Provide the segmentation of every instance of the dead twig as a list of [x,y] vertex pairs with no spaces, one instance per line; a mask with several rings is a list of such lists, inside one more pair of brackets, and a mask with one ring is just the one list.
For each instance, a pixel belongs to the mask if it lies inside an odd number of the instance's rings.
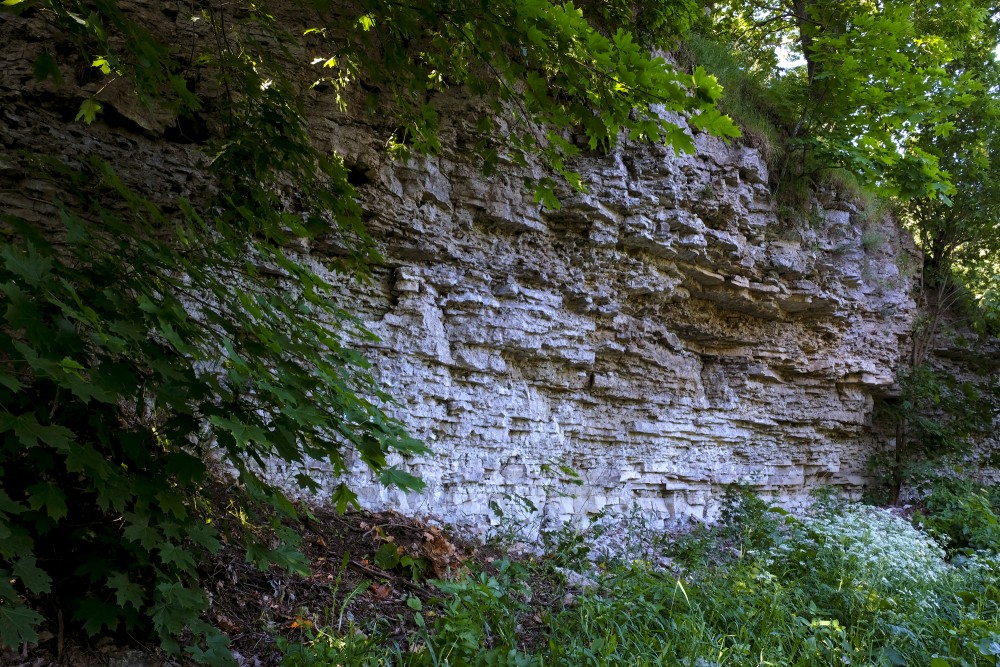
[[351,559],[348,564],[355,569],[374,577],[378,577],[391,580],[414,592],[425,592],[422,587],[406,579],[401,576],[384,570],[372,568],[361,563],[355,560]]

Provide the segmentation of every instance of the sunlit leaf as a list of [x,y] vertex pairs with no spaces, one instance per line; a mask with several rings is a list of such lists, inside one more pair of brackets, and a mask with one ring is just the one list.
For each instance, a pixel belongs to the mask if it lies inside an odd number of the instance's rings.
[[75,118],[76,121],[82,121],[86,124],[91,124],[95,120],[97,115],[103,108],[101,104],[92,98],[88,98],[83,101]]

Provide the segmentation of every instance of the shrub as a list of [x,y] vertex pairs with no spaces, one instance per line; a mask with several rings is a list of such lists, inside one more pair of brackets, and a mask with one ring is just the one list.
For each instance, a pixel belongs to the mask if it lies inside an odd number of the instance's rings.
[[1000,552],[1000,521],[985,489],[976,489],[970,485],[958,483],[948,480],[940,480],[924,500],[928,513],[919,513],[914,517],[915,521],[927,528],[952,554],[971,550]]
[[[381,629],[373,627],[371,635],[321,633],[313,647],[299,646],[288,665],[566,665],[654,665],[694,667],[757,667],[763,664],[803,667],[856,664],[886,666],[929,665],[933,667],[995,665],[1000,649],[1000,566],[995,555],[958,556],[952,566],[942,561],[943,552],[928,536],[889,511],[841,502],[829,497],[817,502],[815,514],[799,519],[779,516],[746,490],[734,487],[728,495],[724,521],[696,532],[699,547],[708,552],[726,551],[731,557],[697,559],[680,578],[646,560],[606,559],[590,572],[594,584],[542,600],[534,594],[559,581],[540,582],[539,577],[552,576],[551,568],[500,562],[495,575],[478,574],[444,586],[434,606],[413,603],[427,621],[407,639],[411,648],[406,651]],[[533,621],[547,627],[547,635],[524,644],[523,625]],[[575,540],[554,548],[574,554],[580,545]],[[738,539],[746,546],[736,557],[732,548]]]
[[768,553],[781,538],[779,514],[747,487],[739,486],[730,486],[725,491],[720,518],[720,535],[724,538],[732,541],[734,547],[742,554],[758,556]]
[[[98,208],[102,225],[92,223],[87,211],[60,209],[64,230],[51,239],[20,220],[7,219],[15,234],[3,251],[0,284],[9,302],[0,341],[0,543],[0,642],[13,645],[35,640],[37,623],[65,609],[70,625],[91,634],[122,629],[158,637],[166,650],[176,653],[185,630],[195,631],[186,648],[197,658],[226,661],[223,637],[198,617],[208,602],[200,587],[199,561],[219,545],[218,519],[201,492],[211,482],[205,460],[222,459],[239,478],[231,499],[238,509],[248,559],[263,567],[272,562],[294,569],[305,569],[295,547],[297,538],[284,521],[296,513],[284,495],[260,478],[270,456],[294,463],[322,457],[343,470],[343,448],[353,445],[373,468],[384,468],[388,446],[419,446],[369,400],[349,389],[375,388],[360,356],[342,347],[339,331],[327,328],[339,319],[342,331],[353,328],[351,319],[326,301],[324,286],[311,270],[268,242],[246,242],[221,219],[211,229],[192,217],[166,226],[153,205],[133,195],[109,173],[96,164],[90,196],[97,202],[107,186],[135,206],[119,216]],[[264,530],[256,529],[253,503],[263,502],[278,510]],[[278,280],[257,267],[281,266],[288,280]],[[414,478],[390,470],[384,480],[406,484]],[[352,496],[345,487],[337,497],[346,504]],[[316,488],[316,482],[300,474],[299,483]]]
[[912,609],[924,603],[933,587],[945,574],[944,552],[934,540],[888,510],[862,505],[843,504],[801,522],[775,551],[776,569],[799,579],[818,606],[838,615],[843,622],[851,620],[862,610],[873,605],[897,609]]

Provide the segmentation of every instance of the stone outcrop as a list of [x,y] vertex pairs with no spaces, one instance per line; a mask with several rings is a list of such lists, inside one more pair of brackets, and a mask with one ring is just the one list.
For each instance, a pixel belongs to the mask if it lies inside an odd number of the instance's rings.
[[[445,154],[395,165],[384,156],[384,137],[351,117],[317,118],[319,133],[351,166],[360,182],[370,226],[387,260],[368,287],[345,286],[343,291],[381,342],[366,348],[385,385],[400,402],[397,414],[434,449],[434,457],[403,462],[425,479],[427,491],[408,496],[370,484],[361,489],[364,500],[476,523],[490,512],[490,502],[517,508],[519,499],[531,500],[544,520],[579,520],[600,512],[621,513],[637,507],[658,522],[711,515],[726,484],[745,483],[786,505],[801,505],[817,485],[836,485],[858,495],[866,484],[866,462],[880,438],[871,427],[874,396],[890,387],[913,320],[912,277],[898,268],[915,265],[909,241],[889,219],[862,223],[865,214],[835,191],[826,191],[804,211],[777,211],[768,190],[766,167],[757,151],[701,135],[695,156],[677,156],[668,148],[638,144],[578,161],[589,194],[565,193],[561,210],[544,210],[533,202],[516,169],[485,179],[466,152],[463,120],[471,115],[460,99],[447,112]],[[580,485],[569,483],[567,469],[579,476]]]
[[[866,484],[865,462],[883,443],[871,425],[873,398],[891,386],[915,309],[907,267],[915,265],[909,241],[890,220],[867,220],[851,201],[828,188],[802,211],[779,210],[768,193],[766,167],[756,150],[697,135],[697,154],[679,157],[664,147],[628,143],[611,155],[592,155],[578,160],[589,194],[564,193],[561,210],[540,209],[522,183],[526,174],[509,167],[486,179],[467,147],[476,110],[458,96],[438,98],[444,154],[403,164],[391,162],[383,150],[388,130],[375,119],[341,114],[323,97],[316,98],[311,117],[320,143],[344,156],[360,189],[370,228],[386,257],[369,284],[343,283],[343,300],[382,341],[364,348],[399,405],[392,409],[435,451],[432,457],[402,462],[427,481],[426,493],[407,496],[358,480],[363,500],[475,523],[490,515],[490,502],[517,507],[517,499],[530,499],[544,520],[569,520],[639,508],[656,523],[712,515],[724,485],[744,482],[788,506],[801,505],[817,485],[834,484],[858,495]],[[122,92],[100,89],[106,115],[87,129],[64,122],[99,83],[77,83],[67,68],[62,87],[33,81],[31,65],[50,36],[43,25],[6,15],[0,28],[9,44],[0,81],[0,172],[10,184],[5,207],[31,220],[37,202],[52,198],[51,184],[31,180],[23,155],[42,148],[72,162],[92,153],[115,164],[141,192],[191,197],[213,185],[198,168],[198,145],[168,132],[163,122]],[[275,467],[276,478],[292,474]]]

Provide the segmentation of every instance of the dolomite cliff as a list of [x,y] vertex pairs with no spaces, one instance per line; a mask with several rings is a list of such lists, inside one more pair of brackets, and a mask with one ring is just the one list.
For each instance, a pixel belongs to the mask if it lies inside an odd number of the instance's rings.
[[[359,185],[370,228],[386,258],[369,285],[343,284],[343,300],[382,341],[364,348],[387,389],[400,401],[396,412],[434,451],[434,456],[402,463],[428,483],[426,492],[407,496],[381,488],[358,470],[355,485],[364,501],[477,524],[490,514],[489,503],[530,498],[546,520],[577,520],[601,511],[624,513],[637,506],[657,523],[712,515],[724,485],[739,481],[788,506],[802,505],[817,485],[833,484],[859,495],[866,483],[866,461],[886,441],[872,426],[874,398],[890,389],[914,316],[911,272],[899,270],[916,262],[910,242],[891,221],[871,221],[840,193],[825,190],[806,210],[779,214],[767,190],[766,166],[756,150],[698,135],[696,155],[676,157],[670,148],[627,143],[612,155],[587,157],[578,162],[590,194],[565,194],[560,211],[540,210],[522,184],[524,174],[511,168],[485,179],[467,150],[476,111],[458,96],[438,99],[445,150],[439,157],[393,164],[384,153],[387,129],[376,119],[341,114],[316,92],[311,117],[320,144],[343,155]],[[98,83],[77,84],[67,68],[62,86],[34,81],[30,68],[51,35],[39,24],[5,16],[1,32],[9,44],[0,77],[0,167],[8,210],[31,220],[49,215],[37,202],[52,198],[51,185],[32,179],[23,155],[57,146],[69,162],[93,153],[116,165],[139,192],[191,197],[212,185],[197,165],[203,154],[127,92],[108,85],[99,93],[106,112],[91,128],[65,122]],[[565,484],[559,466],[575,470],[583,485]],[[291,479],[293,472],[275,466],[275,479]],[[309,250],[321,261],[325,249],[318,244]],[[863,244],[862,227],[873,227]]]
[[[856,206],[829,190],[789,221],[778,215],[767,188],[767,171],[758,151],[699,135],[696,155],[678,157],[664,147],[629,144],[612,155],[582,159],[578,165],[590,190],[586,195],[566,193],[561,210],[548,212],[532,202],[517,171],[485,180],[463,150],[468,112],[457,99],[441,116],[450,119],[444,155],[400,165],[384,158],[383,137],[348,117],[318,119],[324,139],[352,165],[386,261],[370,287],[345,289],[346,298],[383,342],[365,349],[402,408],[397,413],[435,450],[432,458],[404,462],[429,484],[425,494],[407,496],[369,484],[362,489],[364,501],[475,522],[490,514],[489,503],[528,497],[546,520],[578,520],[602,511],[621,514],[636,506],[657,522],[712,515],[725,485],[741,482],[788,506],[801,505],[817,485],[836,485],[855,495],[865,487],[867,458],[886,442],[872,429],[873,397],[890,388],[913,321],[912,278],[898,269],[916,262],[907,238],[888,219],[865,223]],[[583,485],[567,484],[559,465],[576,471]],[[870,223],[878,243],[862,242],[862,228]]]

